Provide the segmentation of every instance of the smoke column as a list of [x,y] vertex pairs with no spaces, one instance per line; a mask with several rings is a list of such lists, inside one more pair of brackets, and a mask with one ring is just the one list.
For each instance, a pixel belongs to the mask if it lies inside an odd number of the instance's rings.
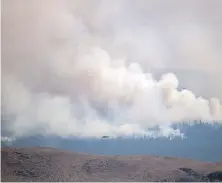
[[[220,37],[216,37],[222,28],[217,25],[207,26],[214,17],[215,24],[221,20],[222,14],[218,7],[219,1],[201,1],[203,5],[189,1],[183,1],[181,5],[174,1],[170,1],[166,4],[162,1],[104,1],[100,0],[76,1],[40,0],[36,1],[22,0],[2,0],[2,100],[1,111],[2,133],[7,136],[18,137],[33,135],[57,135],[63,137],[73,136],[82,137],[100,137],[106,134],[113,137],[134,135],[161,136],[174,136],[181,135],[179,130],[173,130],[170,126],[175,123],[189,121],[201,120],[205,122],[222,121],[222,105],[216,97],[209,98],[196,95],[188,89],[182,89],[177,76],[172,72],[166,73],[157,79],[153,73],[155,68],[164,69],[168,67],[194,69],[209,72],[220,73],[222,69],[221,62],[222,56],[219,49],[222,45],[214,40],[222,40]],[[206,8],[213,10],[206,20],[203,11]],[[155,133],[150,129],[157,126],[161,127],[159,132]],[[216,85],[219,92],[222,87],[220,81]]]

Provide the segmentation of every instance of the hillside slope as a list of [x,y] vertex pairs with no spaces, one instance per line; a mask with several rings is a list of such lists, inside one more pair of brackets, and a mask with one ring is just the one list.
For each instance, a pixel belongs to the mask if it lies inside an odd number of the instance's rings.
[[1,169],[2,181],[214,181],[218,180],[222,181],[222,163],[205,163],[197,161],[179,158],[151,156],[141,156],[137,155],[131,156],[116,156],[94,155],[75,153],[74,152],[51,148],[36,147],[34,148],[24,148],[20,149],[10,148],[1,148],[1,157],[2,165]]

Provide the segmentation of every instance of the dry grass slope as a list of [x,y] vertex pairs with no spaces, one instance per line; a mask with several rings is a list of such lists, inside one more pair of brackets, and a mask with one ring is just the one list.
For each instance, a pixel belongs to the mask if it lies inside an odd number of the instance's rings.
[[218,181],[222,181],[222,163],[205,163],[192,160],[178,158],[151,156],[114,156],[92,155],[76,153],[57,149],[49,148],[38,147],[34,148],[26,148],[22,149],[6,148],[1,149],[2,166],[1,169],[2,181],[9,181],[13,182],[18,181],[95,181]]

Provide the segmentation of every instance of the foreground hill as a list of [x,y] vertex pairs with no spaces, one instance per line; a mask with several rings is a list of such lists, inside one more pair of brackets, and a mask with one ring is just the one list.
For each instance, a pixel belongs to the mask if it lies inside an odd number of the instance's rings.
[[2,181],[215,181],[219,180],[222,181],[222,163],[205,163],[197,161],[179,158],[152,156],[141,156],[137,155],[131,156],[117,156],[95,155],[83,154],[51,148],[36,147],[34,148],[24,148],[20,149],[12,148],[1,148],[1,157],[2,165],[1,169]]

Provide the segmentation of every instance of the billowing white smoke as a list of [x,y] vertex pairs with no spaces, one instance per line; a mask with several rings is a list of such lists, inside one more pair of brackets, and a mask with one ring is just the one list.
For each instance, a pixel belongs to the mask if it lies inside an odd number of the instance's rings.
[[[106,135],[115,137],[128,135],[169,136],[180,135],[180,131],[171,129],[170,125],[182,121],[204,120],[205,121],[222,120],[222,106],[218,99],[207,99],[197,96],[187,89],[179,90],[179,82],[175,74],[171,73],[164,74],[160,80],[156,80],[151,73],[144,70],[139,60],[147,59],[147,66],[151,68],[156,63],[165,67],[164,58],[167,58],[167,52],[163,47],[162,42],[152,33],[148,36],[150,43],[144,43],[141,31],[133,38],[127,35],[128,29],[134,29],[132,25],[125,16],[132,15],[132,22],[137,22],[133,6],[127,7],[124,0],[107,5],[105,1],[51,1],[5,0],[2,4],[3,8],[2,37],[2,118],[3,131],[15,137],[19,136],[40,134],[65,136],[92,137],[99,137]],[[149,129],[160,125],[160,132],[154,133]],[[118,18],[112,15],[121,15],[117,12],[124,14]],[[150,49],[157,53],[148,53]],[[123,40],[127,40],[125,45]],[[136,45],[136,50],[132,49]]]

